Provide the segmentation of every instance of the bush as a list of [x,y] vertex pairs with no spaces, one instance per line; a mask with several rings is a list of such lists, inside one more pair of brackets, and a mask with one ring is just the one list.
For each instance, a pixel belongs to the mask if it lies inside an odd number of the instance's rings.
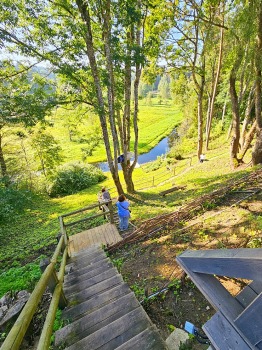
[[31,204],[32,195],[30,191],[20,190],[15,187],[15,185],[9,184],[6,188],[4,181],[0,181],[0,221],[6,221],[10,219],[14,219],[14,215],[23,211],[27,207]]
[[106,177],[101,170],[91,165],[86,165],[82,163],[78,162],[79,163],[72,163],[66,164],[59,168],[55,177],[55,179],[50,189],[49,193],[51,197],[55,197],[68,195],[76,193],[79,191],[87,188],[104,180]]

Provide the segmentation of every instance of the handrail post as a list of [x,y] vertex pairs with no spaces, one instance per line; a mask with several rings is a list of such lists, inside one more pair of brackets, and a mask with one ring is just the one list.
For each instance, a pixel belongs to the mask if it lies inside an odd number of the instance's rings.
[[110,217],[110,223],[113,224],[114,224],[114,219],[113,210],[112,201],[110,201],[109,203],[108,201],[108,206]]
[[[54,262],[53,264],[51,274],[48,281],[48,286],[52,294],[54,293],[56,287],[59,282],[54,266]],[[64,294],[63,289],[61,291],[59,302],[59,306],[62,310],[67,305],[67,301]],[[42,273],[43,273],[49,264],[52,264],[48,258],[41,260],[40,265],[40,269]]]
[[[60,228],[60,232],[63,237],[64,237],[62,247],[62,251],[64,251],[65,247],[68,246],[68,236],[66,230],[66,228],[64,222],[63,216],[59,216]],[[69,257],[69,253],[67,249],[67,257]]]

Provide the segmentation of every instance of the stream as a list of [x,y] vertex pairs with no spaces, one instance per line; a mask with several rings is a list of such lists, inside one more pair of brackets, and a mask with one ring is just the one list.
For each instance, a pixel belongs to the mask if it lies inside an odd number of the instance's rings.
[[[141,165],[142,164],[156,160],[158,156],[160,156],[164,155],[168,152],[170,148],[170,144],[177,134],[178,133],[174,130],[168,137],[166,137],[160,141],[157,145],[148,152],[140,155],[138,157],[138,162],[137,166]],[[104,172],[105,172],[109,171],[109,167],[107,162],[102,162],[97,164],[98,167]],[[119,163],[119,168],[121,171],[121,167]]]

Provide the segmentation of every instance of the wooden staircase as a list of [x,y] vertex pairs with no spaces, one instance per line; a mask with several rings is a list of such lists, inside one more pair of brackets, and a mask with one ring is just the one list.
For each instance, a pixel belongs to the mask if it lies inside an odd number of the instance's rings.
[[166,344],[160,336],[157,330],[136,298],[134,294],[123,280],[121,276],[113,266],[110,260],[99,246],[93,246],[79,252],[70,258],[66,267],[66,273],[64,285],[65,296],[69,302],[69,306],[63,310],[62,317],[68,324],[55,333],[55,349],[79,350],[83,349],[94,350],[111,350],[115,349],[120,350],[138,349],[149,350],[158,350],[167,349]]
[[[262,350],[262,253],[262,248],[241,248],[237,249],[230,249],[187,251],[183,252],[176,260],[207,299],[217,311],[213,317],[207,321],[203,327],[205,332],[212,344],[211,349],[222,350],[234,349],[241,350],[258,349]],[[217,276],[224,276],[252,281],[236,296],[232,296],[229,292],[222,284]]]

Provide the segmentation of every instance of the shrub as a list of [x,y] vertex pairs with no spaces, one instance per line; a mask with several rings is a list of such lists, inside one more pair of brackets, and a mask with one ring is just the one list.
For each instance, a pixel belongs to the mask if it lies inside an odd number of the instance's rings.
[[162,166],[165,160],[166,159],[162,156],[157,156],[157,159],[154,161],[147,163],[146,164],[144,167],[144,171],[147,172],[149,172],[157,170]]
[[9,184],[7,188],[2,180],[1,182],[0,180],[0,222],[3,221],[9,220],[14,218],[14,214],[20,213],[21,212],[27,207],[31,204],[31,199],[32,195],[30,191],[20,190],[15,187],[15,185]]
[[86,165],[82,163],[78,162],[79,163],[72,163],[66,164],[60,167],[57,172],[55,179],[51,186],[49,193],[51,197],[55,197],[68,195],[72,194],[89,187],[100,182],[106,178],[102,171],[94,166],[90,165]]

